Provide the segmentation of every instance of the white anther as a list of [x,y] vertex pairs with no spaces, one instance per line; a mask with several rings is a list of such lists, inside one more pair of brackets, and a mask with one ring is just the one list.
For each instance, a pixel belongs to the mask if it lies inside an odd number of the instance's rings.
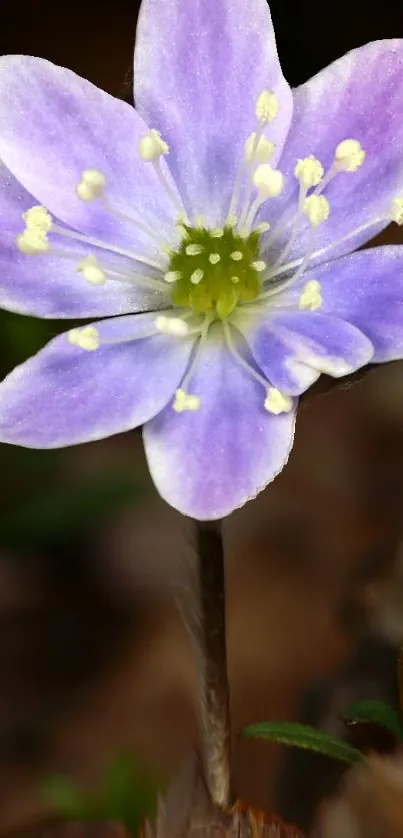
[[230,254],[230,258],[234,261],[241,261],[243,258],[243,254],[242,252],[238,250],[239,251],[234,251]]
[[276,387],[269,387],[267,391],[267,396],[264,403],[264,406],[267,411],[276,415],[283,413],[287,413],[291,411],[293,406],[293,401],[291,397],[283,394]]
[[221,258],[219,253],[211,253],[208,258],[211,264],[217,264],[220,260]]
[[300,309],[314,311],[322,307],[323,301],[321,294],[321,284],[316,280],[312,279],[305,284],[298,303]]
[[319,184],[323,177],[324,171],[323,167],[319,160],[310,154],[307,158],[299,159],[295,167],[294,172],[295,176],[306,189],[310,188]]
[[184,390],[180,388],[176,390],[173,408],[176,412],[181,413],[187,411],[193,412],[197,411],[200,407],[201,401],[200,397],[196,395],[188,393]]
[[335,156],[338,169],[347,172],[355,172],[360,168],[364,161],[366,154],[359,141],[355,139],[346,139],[339,143],[336,149]]
[[169,146],[162,138],[160,133],[156,129],[152,129],[140,139],[138,149],[139,155],[144,161],[151,162],[158,159],[169,152]]
[[224,235],[224,229],[222,228],[211,228],[209,232],[210,236],[214,238],[222,238]]
[[179,235],[185,240],[189,238],[189,233],[187,229],[182,225],[177,225],[177,229],[178,235]]
[[272,168],[270,164],[266,163],[258,166],[253,174],[253,182],[262,194],[268,197],[276,197],[280,195],[284,187],[284,178],[282,172]]
[[156,329],[163,334],[171,335],[179,337],[185,337],[189,332],[189,327],[187,323],[180,318],[171,317],[167,317],[163,315],[158,315],[154,321]]
[[255,112],[259,121],[264,123],[273,121],[277,115],[279,108],[279,104],[277,98],[273,92],[266,89],[261,92],[257,100]]
[[196,244],[191,244],[187,246],[186,245],[185,251],[187,255],[191,256],[198,255],[204,251],[204,247],[202,245],[198,244],[194,243]]
[[204,271],[201,269],[197,269],[191,274],[190,278],[190,282],[195,285],[199,284],[202,280],[204,276]]
[[99,169],[95,168],[89,168],[83,171],[82,180],[88,184],[95,188],[101,189],[105,187],[106,183],[106,176]]
[[47,235],[52,226],[52,217],[42,205],[35,205],[23,213],[22,217],[26,225],[25,230],[17,236],[16,241],[18,249],[23,253],[27,255],[33,255],[47,252],[50,248]]
[[311,224],[315,227],[327,220],[330,210],[330,206],[328,201],[325,196],[312,194],[304,200],[304,212],[308,217]]
[[243,227],[237,230],[237,234],[241,239],[246,240],[250,235],[250,229],[245,227]]
[[265,270],[267,266],[266,262],[262,260],[258,260],[251,263],[251,267],[256,271],[259,273]]
[[403,225],[403,198],[397,198],[393,200],[390,208],[391,220],[395,221],[399,226]]
[[168,283],[172,283],[178,281],[182,276],[181,272],[177,271],[168,271],[164,276],[164,280]]
[[82,174],[81,179],[76,188],[76,195],[82,200],[86,202],[90,202],[98,198],[102,195],[104,187],[106,183],[106,177],[101,171],[95,168],[87,168]]
[[92,255],[90,255],[77,266],[77,270],[82,273],[85,280],[91,284],[96,285],[103,285],[106,281],[106,277],[105,273],[96,257]]
[[22,214],[22,217],[26,224],[26,229],[30,231],[42,231],[46,233],[49,232],[52,226],[52,217],[43,205],[35,205]]
[[255,150],[256,132],[252,132],[245,143],[245,158],[247,162],[251,162],[252,160],[257,163],[264,163],[268,161],[275,151],[275,147],[274,143],[263,136],[259,138],[256,149]]
[[88,351],[93,351],[99,348],[100,344],[100,338],[98,330],[92,326],[87,326],[80,329],[73,329],[68,332],[67,337],[69,343]]
[[230,277],[230,281],[235,284],[239,283],[240,279],[239,276],[234,275]]
[[26,229],[23,233],[18,235],[16,239],[17,246],[20,251],[26,255],[38,255],[49,251],[50,247],[47,236],[47,233],[41,229],[37,228],[38,229]]
[[204,215],[199,213],[197,214],[196,214],[194,219],[195,227],[199,228],[200,229],[205,228],[206,224],[206,220]]
[[260,234],[262,234],[269,231],[270,229],[270,224],[267,222],[262,222],[255,228],[254,232],[256,232]]

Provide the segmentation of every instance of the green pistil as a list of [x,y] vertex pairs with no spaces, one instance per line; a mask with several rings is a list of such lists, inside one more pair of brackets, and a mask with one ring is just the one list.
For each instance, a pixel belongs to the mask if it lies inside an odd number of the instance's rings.
[[262,287],[259,272],[252,265],[259,261],[259,232],[252,232],[247,238],[243,238],[227,225],[223,230],[221,236],[213,235],[215,231],[203,228],[196,228],[183,224],[184,235],[179,249],[172,254],[168,270],[179,274],[180,278],[175,281],[172,287],[172,299],[174,304],[181,307],[189,307],[198,314],[213,314],[221,319],[229,316],[238,303],[252,301],[258,297]]

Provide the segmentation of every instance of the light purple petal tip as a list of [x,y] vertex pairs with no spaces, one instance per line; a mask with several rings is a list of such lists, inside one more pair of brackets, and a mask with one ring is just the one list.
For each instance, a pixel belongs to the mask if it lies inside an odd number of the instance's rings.
[[[111,344],[91,352],[70,344],[65,333],[53,340],[35,356],[14,370],[0,385],[0,441],[35,448],[54,448],[96,440],[131,429],[150,419],[168,402],[184,373],[193,343],[188,340],[179,341],[160,335],[130,342]],[[152,326],[154,315],[144,315],[119,318],[95,324],[104,340],[119,340],[147,333]]]
[[228,208],[236,171],[242,160],[244,143],[251,132],[256,130],[255,106],[257,98],[264,88],[276,92],[280,105],[278,115],[266,132],[276,144],[279,154],[287,132],[292,112],[292,95],[280,68],[267,0],[191,0],[143,0],[139,18],[135,55],[134,86],[136,107],[150,125],[160,130],[170,146],[168,162],[189,213],[203,213],[211,224],[222,224]]
[[[369,338],[374,348],[373,362],[379,362],[395,360],[403,357],[403,246],[385,246],[354,253],[324,265],[315,268],[314,277],[321,283],[321,294],[323,301],[321,312],[331,314],[350,322]],[[283,293],[284,304],[292,304],[298,301],[303,283],[303,278],[296,287],[292,287]]]
[[200,408],[195,412],[177,413],[169,406],[145,426],[143,433],[146,453],[151,473],[160,494],[173,506],[186,515],[201,520],[220,518],[227,515],[253,498],[282,470],[288,458],[293,442],[295,411],[275,416],[264,409],[265,389],[246,373],[223,346],[218,326],[208,342],[188,390],[202,397]]
[[28,56],[2,56],[0,60],[0,158],[29,192],[55,216],[76,229],[97,235],[104,240],[127,246],[148,245],[143,234],[138,234],[135,227],[113,218],[106,212],[100,199],[89,203],[79,200],[75,191],[85,169],[99,168],[107,178],[105,193],[109,202],[119,211],[131,215],[138,213],[143,221],[147,220],[155,230],[171,235],[176,211],[160,184],[152,165],[141,160],[138,154],[139,141],[149,128],[132,107],[102,91],[70,70],[56,66],[45,60]]
[[[339,174],[323,192],[331,203],[329,220],[319,228],[315,244],[315,251],[322,251],[316,260],[321,262],[352,251],[375,236],[389,221],[375,224],[355,236],[349,235],[357,228],[387,214],[392,200],[403,193],[403,40],[395,39],[374,42],[350,52],[294,91],[294,107],[292,123],[279,165],[286,177],[286,189],[280,198],[266,204],[261,216],[270,221],[278,221],[284,211],[286,217],[297,208],[298,184],[293,174],[297,159],[313,154],[319,159],[326,170],[331,166],[337,144],[346,139],[358,139],[366,153],[364,163],[357,171]],[[304,224],[289,259],[305,251],[307,228]],[[346,242],[337,245],[338,239],[350,236]]]

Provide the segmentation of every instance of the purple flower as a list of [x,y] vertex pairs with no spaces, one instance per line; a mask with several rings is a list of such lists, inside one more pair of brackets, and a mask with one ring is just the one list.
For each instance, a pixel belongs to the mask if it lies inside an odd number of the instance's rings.
[[134,78],[137,111],[68,71],[37,58],[9,56],[0,59],[1,250],[0,301],[3,308],[43,317],[107,318],[60,335],[0,384],[0,437],[4,442],[39,448],[64,446],[95,440],[142,425],[149,468],[160,494],[183,513],[203,520],[224,516],[253,497],[284,467],[292,445],[297,398],[323,373],[341,377],[368,363],[403,357],[403,247],[389,247],[353,252],[393,220],[403,224],[403,40],[379,41],[353,51],[292,92],[281,74],[267,0],[143,0],[138,27]]

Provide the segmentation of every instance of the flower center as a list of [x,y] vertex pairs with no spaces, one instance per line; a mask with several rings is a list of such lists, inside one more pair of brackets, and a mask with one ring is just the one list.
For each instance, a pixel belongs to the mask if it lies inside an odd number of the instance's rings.
[[239,302],[248,302],[257,298],[261,292],[262,286],[259,274],[267,266],[259,258],[259,245],[260,233],[256,230],[244,235],[228,224],[223,228],[193,227],[184,222],[181,226],[182,240],[178,249],[172,252],[165,280],[172,283],[172,301],[177,306],[191,308],[196,314],[210,314],[220,319],[228,317]]

